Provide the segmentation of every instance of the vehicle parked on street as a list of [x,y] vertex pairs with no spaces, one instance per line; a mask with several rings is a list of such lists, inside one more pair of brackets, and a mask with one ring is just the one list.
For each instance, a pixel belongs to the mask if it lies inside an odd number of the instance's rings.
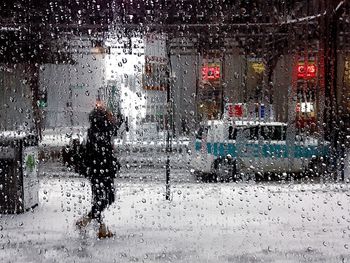
[[[326,159],[329,149],[329,143],[313,136],[309,136],[298,134],[289,129],[286,123],[278,122],[214,120],[210,120],[200,127],[196,135],[195,146],[195,156],[191,162],[192,170],[197,176],[204,180],[225,181],[237,179],[247,175],[263,177],[268,174],[279,174],[281,175],[300,174],[307,172],[311,164]],[[315,172],[320,173],[323,165],[319,165],[320,169]]]

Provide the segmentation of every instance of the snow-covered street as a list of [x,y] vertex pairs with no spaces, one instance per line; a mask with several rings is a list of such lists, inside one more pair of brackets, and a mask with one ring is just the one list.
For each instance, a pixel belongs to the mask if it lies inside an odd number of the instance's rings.
[[[350,262],[350,188],[348,184],[315,184],[247,183],[205,184],[189,180],[179,180],[171,185],[171,201],[165,201],[165,186],[161,180],[140,181],[139,171],[133,170],[134,175],[117,179],[116,201],[105,214],[105,221],[115,234],[113,239],[98,241],[94,224],[90,225],[85,232],[80,232],[75,229],[75,221],[90,208],[90,186],[88,180],[68,175],[51,176],[50,172],[44,173],[40,176],[39,205],[33,211],[16,215],[1,215],[1,239],[0,262],[7,262]],[[177,177],[190,178],[186,171],[177,171]],[[160,170],[154,170],[158,175]]]

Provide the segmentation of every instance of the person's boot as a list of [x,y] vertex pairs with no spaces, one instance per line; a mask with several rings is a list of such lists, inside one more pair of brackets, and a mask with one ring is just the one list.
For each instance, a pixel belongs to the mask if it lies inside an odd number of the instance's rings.
[[92,219],[91,217],[87,215],[88,216],[85,216],[78,220],[76,223],[77,228],[81,229],[86,227],[91,221]]
[[98,234],[98,238],[100,239],[109,238],[113,237],[113,233],[107,228],[105,224],[101,223],[99,229]]

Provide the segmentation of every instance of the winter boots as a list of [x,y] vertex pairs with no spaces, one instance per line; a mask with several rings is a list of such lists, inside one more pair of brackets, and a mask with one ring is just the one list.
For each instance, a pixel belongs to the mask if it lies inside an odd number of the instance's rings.
[[[113,237],[113,234],[104,223],[101,223],[99,226],[99,231],[98,229],[97,237],[100,239],[109,238]],[[92,218],[88,216],[84,216],[76,222],[76,225],[79,230],[83,230],[92,220]]]
[[102,223],[99,228],[98,234],[98,238],[100,239],[109,238],[113,237],[113,233],[107,228],[105,224]]
[[89,216],[85,216],[83,217],[76,222],[76,225],[78,229],[81,229],[86,227],[92,220],[93,219]]

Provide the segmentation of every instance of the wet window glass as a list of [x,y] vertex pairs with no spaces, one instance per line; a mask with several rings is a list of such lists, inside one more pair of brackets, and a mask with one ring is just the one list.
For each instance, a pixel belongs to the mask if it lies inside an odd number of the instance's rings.
[[1,0],[0,5],[0,262],[350,262],[350,1],[342,0],[17,0]]

